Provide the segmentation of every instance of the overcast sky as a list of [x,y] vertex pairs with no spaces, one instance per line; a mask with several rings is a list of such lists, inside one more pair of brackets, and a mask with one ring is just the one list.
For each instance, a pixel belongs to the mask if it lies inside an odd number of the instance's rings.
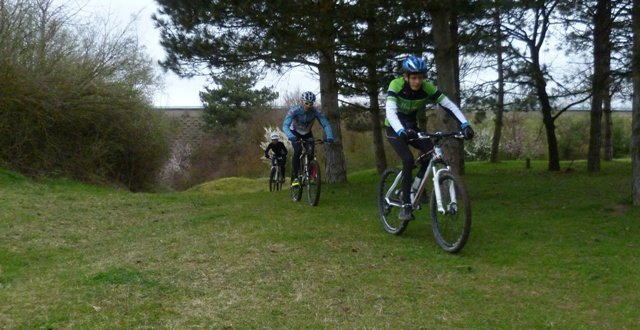
[[[87,15],[97,14],[102,17],[107,15],[124,28],[135,16],[136,20],[134,24],[140,41],[147,49],[148,53],[156,62],[164,58],[164,51],[159,43],[159,33],[154,27],[151,15],[157,11],[157,3],[153,0],[71,0],[78,3]],[[164,75],[164,90],[155,94],[153,100],[154,105],[174,107],[179,106],[200,106],[199,92],[203,90],[207,82],[205,78],[182,79],[169,72]],[[301,90],[310,90],[319,94],[319,85],[316,79],[312,78],[307,72],[295,71],[283,76],[270,76],[263,82],[257,84],[257,89],[266,86],[276,86],[275,90],[282,96],[289,92]],[[163,72],[158,65],[158,72]]]

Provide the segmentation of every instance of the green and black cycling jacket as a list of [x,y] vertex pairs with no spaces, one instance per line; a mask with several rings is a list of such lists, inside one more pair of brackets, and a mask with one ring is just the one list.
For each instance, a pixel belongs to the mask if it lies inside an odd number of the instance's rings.
[[417,126],[417,111],[426,108],[427,104],[438,103],[448,113],[458,121],[461,125],[468,122],[461,110],[442,93],[438,89],[435,85],[425,80],[423,81],[422,88],[416,91],[412,90],[408,82],[402,77],[398,77],[390,82],[386,100],[386,112],[385,127],[392,127],[398,134],[404,127],[415,129]]

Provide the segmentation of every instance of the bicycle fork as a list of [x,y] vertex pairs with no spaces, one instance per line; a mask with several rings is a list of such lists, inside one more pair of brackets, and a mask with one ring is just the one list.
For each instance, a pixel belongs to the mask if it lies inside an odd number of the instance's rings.
[[448,185],[449,192],[450,200],[447,206],[447,210],[445,210],[442,200],[442,193],[440,187],[440,179],[442,174],[446,172],[450,172],[450,168],[448,165],[445,167],[437,169],[434,165],[432,168],[434,189],[436,201],[438,212],[445,214],[449,211],[453,212],[457,211],[456,207],[457,203],[455,191],[455,185],[453,181],[450,181]]

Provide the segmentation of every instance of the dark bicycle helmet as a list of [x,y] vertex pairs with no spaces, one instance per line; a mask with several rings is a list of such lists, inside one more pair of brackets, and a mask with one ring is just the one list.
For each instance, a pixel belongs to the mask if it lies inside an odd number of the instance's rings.
[[426,73],[427,69],[427,67],[425,61],[420,58],[413,55],[411,55],[406,59],[404,60],[402,65],[402,69],[404,73]]
[[307,92],[303,92],[301,96],[301,101],[306,102],[304,103],[309,103],[313,104],[316,100],[316,97],[314,93],[309,91],[305,91]]

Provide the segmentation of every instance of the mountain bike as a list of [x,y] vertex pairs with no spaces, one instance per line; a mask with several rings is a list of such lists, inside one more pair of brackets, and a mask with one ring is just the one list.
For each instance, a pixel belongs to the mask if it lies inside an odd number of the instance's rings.
[[281,188],[284,181],[284,173],[280,173],[282,172],[279,164],[284,161],[282,157],[273,155],[271,158],[271,166],[269,180],[269,191],[279,191]]
[[312,206],[317,206],[320,197],[321,185],[321,174],[319,162],[317,160],[314,151],[312,159],[307,156],[309,151],[308,148],[310,142],[315,142],[315,144],[323,144],[325,140],[316,140],[301,140],[295,143],[302,143],[302,152],[298,161],[300,162],[298,179],[299,185],[291,186],[291,199],[296,202],[301,200],[302,196],[302,191],[305,187],[307,192],[306,195],[308,204]]
[[[448,138],[463,139],[462,132],[454,132],[446,133],[438,132],[433,134],[419,132],[417,139],[431,139],[434,146],[433,150],[427,153],[422,153],[415,161],[416,166],[420,166],[422,159],[430,158],[427,169],[417,189],[412,191],[410,200],[412,208],[416,210],[421,208],[421,200],[428,182],[432,180],[433,186],[430,201],[431,226],[436,243],[444,250],[451,253],[455,253],[461,250],[467,242],[471,227],[471,203],[465,185],[459,176],[455,174],[449,164],[445,159],[442,147],[443,141]],[[377,198],[379,213],[385,231],[396,236],[402,234],[410,222],[397,219],[402,206],[402,171],[398,168],[390,168],[383,172],[379,185]]]

